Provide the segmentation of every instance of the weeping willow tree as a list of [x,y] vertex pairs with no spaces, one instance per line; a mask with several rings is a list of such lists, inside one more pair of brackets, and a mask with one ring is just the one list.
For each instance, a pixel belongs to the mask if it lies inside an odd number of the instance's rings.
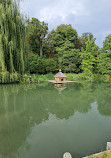
[[0,83],[8,83],[17,81],[20,75],[24,73],[24,61],[25,43],[25,21],[23,16],[20,12],[19,1],[15,0],[0,0]]

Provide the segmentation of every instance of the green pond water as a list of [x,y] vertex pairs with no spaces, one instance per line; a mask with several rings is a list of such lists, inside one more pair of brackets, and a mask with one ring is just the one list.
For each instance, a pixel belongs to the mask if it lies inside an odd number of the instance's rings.
[[51,84],[45,84],[19,85],[0,85],[0,158],[62,158],[65,152],[70,152],[74,158],[81,158],[81,157],[105,150],[107,142],[111,141],[111,83],[94,83],[96,82],[89,83],[83,82],[85,83],[76,83],[62,88],[58,88]]

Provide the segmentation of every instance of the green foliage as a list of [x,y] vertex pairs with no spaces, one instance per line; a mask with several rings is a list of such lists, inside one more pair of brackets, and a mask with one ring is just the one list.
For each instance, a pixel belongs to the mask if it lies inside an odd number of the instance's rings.
[[89,76],[91,75],[87,75],[83,73],[76,74],[72,73],[68,73],[66,74],[67,76],[67,80],[73,81],[77,81],[90,80],[90,81],[94,79],[94,76],[93,75]]
[[9,83],[10,81],[10,76],[9,72],[5,71],[6,72],[1,72],[0,77],[1,75],[0,79],[1,79],[0,83]]
[[94,38],[93,34],[89,32],[85,32],[87,33],[83,33],[81,38],[82,42],[83,49],[84,48],[86,48],[86,42],[91,41],[92,41],[92,44],[95,45],[95,42],[96,38]]
[[0,43],[0,70],[2,78],[1,82],[4,83],[11,81],[11,82],[18,78],[15,74],[19,73],[22,74],[24,73],[24,61],[25,43],[25,22],[24,17],[20,14],[19,9],[19,3],[16,1],[8,0],[10,1],[5,0],[1,2],[0,3]]
[[80,65],[80,61],[79,58],[80,54],[79,50],[76,50],[77,36],[78,38],[77,31],[74,29],[73,29],[71,25],[67,25],[63,24],[59,26],[58,26],[56,30],[52,30],[49,35],[48,38],[49,47],[48,50],[48,56],[55,57],[56,60],[58,64],[58,67],[62,69],[63,72],[80,72],[79,65]]
[[101,75],[105,75],[106,74],[111,76],[111,52],[106,52],[102,49],[101,49],[98,59],[98,73],[103,74]]
[[99,77],[105,75],[105,78],[109,80],[111,79],[111,35],[108,35],[103,43],[103,48],[99,50],[95,43],[95,39],[92,33],[88,32],[87,33],[83,33],[81,37],[78,37],[77,31],[70,25],[61,24],[54,30],[48,33],[48,23],[42,22],[35,18],[26,21],[23,16],[20,12],[19,0],[5,0],[0,2],[0,61],[0,83],[17,82],[20,78],[19,76],[24,74],[24,72],[32,74],[37,74],[56,73],[61,68],[63,72],[68,73],[79,73],[83,72],[81,79],[86,79],[93,78],[94,74],[98,74]]
[[49,33],[47,37],[47,52],[46,53],[47,57],[52,58],[55,56],[56,53],[55,42],[56,44],[55,39],[55,34],[56,34],[55,30],[53,30],[50,32]]
[[107,37],[106,35],[105,41],[103,41],[103,47],[106,52],[107,52],[111,51],[111,35],[110,33]]
[[52,73],[57,72],[58,68],[57,63],[54,59],[49,59],[51,58],[47,59],[46,60],[46,72],[48,73]]
[[27,29],[28,33],[27,38],[27,43],[30,45],[29,50],[30,51],[41,56],[43,55],[43,49],[45,41],[45,36],[47,35],[48,25],[47,23],[41,22],[37,19],[36,18],[32,18],[32,20],[28,22]]
[[29,75],[25,74],[21,79],[21,82],[24,83],[36,83],[45,82],[45,81],[54,79],[53,75],[54,77],[54,75],[50,73],[51,74],[39,75],[35,74],[37,75],[33,74],[35,75],[31,74],[33,75]]
[[93,41],[88,40],[86,43],[86,49],[85,51],[82,47],[81,54],[81,60],[82,60],[81,64],[81,68],[85,74],[90,74],[94,73],[94,72],[96,68],[97,60],[96,62],[97,58],[97,46],[95,45],[93,45]]
[[65,47],[62,51],[63,54],[64,52],[63,53],[64,49],[69,49],[67,48],[71,49],[69,48],[75,48],[77,40],[78,35],[76,30],[71,27],[73,26],[69,25],[65,25],[63,24],[59,26],[58,26],[56,30],[55,31],[55,38],[54,36],[56,50],[59,54],[59,50],[58,50],[59,48],[62,49],[62,47]]
[[20,78],[20,76],[17,72],[13,73],[15,72],[11,73],[10,73],[7,71],[3,72],[1,72],[0,75],[0,83],[10,83],[19,82]]
[[82,50],[81,49],[82,47],[85,48],[85,44],[83,38],[82,37],[78,37],[76,44],[76,49]]
[[71,50],[64,51],[64,53],[61,59],[61,65],[62,71],[66,72],[70,72],[73,73],[71,72],[78,73],[80,72],[80,68],[79,68],[81,60],[80,62],[80,51],[76,49],[73,49]]
[[[26,74],[21,77],[20,82],[23,83],[35,83],[44,82],[50,80],[54,80],[54,74],[50,73],[48,74],[43,74],[45,75],[37,74]],[[67,73],[66,76],[67,76],[67,80],[74,81],[78,82],[76,81],[82,81],[87,80],[92,81],[94,78],[93,74],[92,76],[86,75],[83,73],[77,74],[71,73]]]
[[42,58],[37,55],[33,54],[29,54],[26,61],[26,71],[30,73],[31,74],[39,74],[52,73],[57,72],[58,68],[57,66],[57,62],[53,59],[48,58],[50,59],[48,59]]
[[77,41],[77,37],[78,35],[76,30],[71,27],[73,26],[69,25],[61,24],[63,25],[58,26],[56,30],[54,31],[56,32],[55,36],[56,46],[61,46],[61,43],[62,45],[65,41],[69,41],[74,44],[75,47]]
[[108,35],[103,43],[103,48],[100,50],[98,58],[98,72],[103,75],[110,75],[111,77],[111,35]]
[[46,66],[45,62],[45,58],[42,58],[37,55],[33,54],[29,54],[26,61],[26,71],[32,74],[39,73],[44,74],[46,71],[46,67],[45,64]]

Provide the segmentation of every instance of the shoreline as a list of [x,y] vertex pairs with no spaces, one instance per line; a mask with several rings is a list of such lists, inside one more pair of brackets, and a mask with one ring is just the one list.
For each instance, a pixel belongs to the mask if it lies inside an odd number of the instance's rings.
[[[17,84],[30,83],[28,84],[32,83],[36,83],[47,82],[51,80],[55,81],[54,80],[54,74],[24,74],[24,75],[20,77],[20,79],[14,82],[2,82],[2,79],[0,83],[1,84]],[[76,82],[81,81],[79,82],[84,81],[97,81],[110,82],[111,80],[110,76],[100,75],[95,74],[89,75],[84,74],[82,73],[78,74],[70,73],[65,73],[65,74],[67,77],[67,81]]]

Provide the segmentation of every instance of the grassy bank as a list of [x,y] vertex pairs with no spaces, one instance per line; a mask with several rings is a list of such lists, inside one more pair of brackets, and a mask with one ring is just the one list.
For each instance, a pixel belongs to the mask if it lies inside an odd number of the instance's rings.
[[[68,76],[67,77],[67,80],[74,81],[80,81],[89,80],[87,81],[100,80],[106,81],[110,80],[110,77],[109,76],[105,76],[93,75],[94,74],[88,75],[82,73],[80,74],[74,74],[68,73],[64,75]],[[23,83],[38,83],[50,80],[54,80],[54,74],[50,74],[40,75],[36,74],[30,75],[25,74],[21,79],[20,82]]]
[[54,75],[52,74],[39,75],[37,74],[29,75],[25,74],[21,79],[21,81],[19,82],[24,83],[38,83],[43,82],[48,80],[52,80]]
[[95,155],[89,156],[86,158],[111,158],[111,151],[107,151],[109,152],[105,152]]

